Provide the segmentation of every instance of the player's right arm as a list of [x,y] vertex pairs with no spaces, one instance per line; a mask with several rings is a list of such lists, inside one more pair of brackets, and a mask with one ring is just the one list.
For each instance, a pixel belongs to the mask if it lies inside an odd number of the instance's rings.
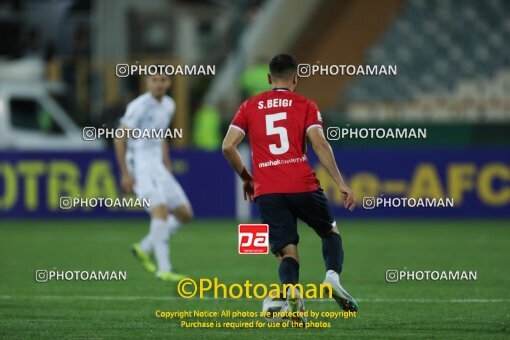
[[245,136],[244,132],[237,128],[230,126],[230,127],[224,139],[222,146],[222,151],[224,155],[228,162],[235,171],[241,178],[243,181],[243,185],[244,199],[253,202],[253,185],[253,178],[251,174],[246,169],[241,156],[237,148]]
[[240,107],[231,124],[222,144],[222,150],[225,157],[230,165],[241,178],[243,182],[244,199],[252,202],[254,198],[254,184],[252,175],[246,169],[241,156],[237,148],[244,138],[247,132],[247,119],[246,112],[247,102],[244,102]]
[[338,186],[344,203],[344,207],[352,211],[355,206],[355,197],[351,189],[345,183],[336,163],[331,147],[324,135],[322,127],[317,125],[310,128],[307,132],[308,137],[312,144],[312,146],[321,163]]
[[[123,133],[121,138],[116,138],[114,141],[114,145],[117,161],[120,169],[121,185],[123,192],[130,193],[133,191],[134,184],[134,180],[129,172],[126,161],[127,139],[127,133]],[[121,125],[120,125],[119,129],[129,130],[138,127],[143,113],[139,106],[132,103],[127,106],[125,115],[120,120]]]
[[[130,193],[133,191],[134,181],[132,177],[129,173],[126,161],[127,138],[126,135],[128,134],[123,134],[122,138],[115,138],[114,143],[114,147],[117,161],[120,169],[121,185],[122,190],[126,193]],[[122,124],[119,129],[128,129],[128,127]]]

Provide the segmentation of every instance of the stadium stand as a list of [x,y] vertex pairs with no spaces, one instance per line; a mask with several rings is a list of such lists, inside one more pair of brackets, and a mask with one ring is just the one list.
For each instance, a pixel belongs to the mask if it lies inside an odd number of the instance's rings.
[[366,51],[365,63],[373,65],[398,65],[397,77],[358,77],[341,94],[341,103],[349,120],[364,121],[368,119],[410,121],[456,122],[469,121],[491,122],[510,121],[510,102],[507,95],[510,89],[510,47],[505,43],[510,37],[510,2],[502,0],[477,1],[471,0],[459,2],[452,0],[435,1],[411,0],[406,2],[400,13],[382,39]]

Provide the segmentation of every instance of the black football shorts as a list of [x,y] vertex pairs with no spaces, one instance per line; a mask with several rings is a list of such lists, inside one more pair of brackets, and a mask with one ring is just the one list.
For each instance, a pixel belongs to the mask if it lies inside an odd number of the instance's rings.
[[310,192],[294,193],[275,193],[260,195],[256,200],[263,224],[269,224],[269,243],[273,254],[278,255],[281,250],[286,246],[290,244],[298,244],[299,240],[299,236],[297,230],[297,220],[298,218],[304,222],[316,232],[320,236],[327,234],[333,227],[335,222],[329,202],[322,189]]

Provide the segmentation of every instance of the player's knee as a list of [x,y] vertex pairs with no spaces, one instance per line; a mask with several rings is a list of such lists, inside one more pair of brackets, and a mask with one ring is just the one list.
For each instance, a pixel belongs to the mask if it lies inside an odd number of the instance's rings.
[[193,219],[194,218],[194,214],[191,206],[190,205],[186,205],[178,208],[174,210],[174,214],[178,220],[182,223],[186,223]]
[[187,223],[193,219],[193,213],[191,212],[187,212],[185,213],[181,216],[180,222],[181,221],[183,223]]
[[293,258],[295,260],[299,263],[299,259],[297,250],[297,246],[293,244],[289,244],[280,251],[277,255],[279,255],[279,259],[281,262],[284,258],[289,257]]
[[194,213],[192,208],[190,207],[192,206],[188,206],[184,215],[185,223],[191,221],[194,217]]
[[333,233],[334,234],[340,235],[338,230],[336,226],[335,226],[332,228],[327,232],[323,234],[317,233],[321,238],[327,237],[328,235]]
[[189,206],[189,218],[192,219],[194,218],[194,212],[191,206]]
[[168,213],[168,209],[163,205],[157,205],[151,209],[151,217],[156,219],[165,220],[166,220]]
[[284,255],[279,258],[280,261],[282,261],[286,258],[290,258],[294,259],[299,265],[299,259],[297,255],[298,254],[286,254],[288,255]]

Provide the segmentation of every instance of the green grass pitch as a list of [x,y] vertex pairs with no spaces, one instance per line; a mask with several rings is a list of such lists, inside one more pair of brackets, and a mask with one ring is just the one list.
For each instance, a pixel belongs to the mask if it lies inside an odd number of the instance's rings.
[[[261,310],[261,302],[257,300],[219,300],[181,299],[176,292],[176,285],[158,281],[144,271],[129,251],[129,245],[140,238],[148,228],[148,220],[47,220],[17,221],[3,219],[0,228],[0,336],[7,338],[128,338],[153,337],[200,339],[233,338],[237,339],[322,338],[340,337],[347,338],[510,338],[510,230],[508,221],[447,220],[349,221],[340,224],[345,250],[345,261],[342,282],[347,290],[359,300],[360,309],[356,318],[334,320],[329,329],[181,329],[179,321],[155,318],[155,310]],[[231,221],[198,220],[186,226],[172,238],[172,258],[175,266],[195,278],[217,278],[224,283],[243,283],[248,279],[255,284],[277,282],[277,262],[271,255],[237,255],[237,222]],[[54,269],[62,270],[127,270],[127,281],[97,282],[85,281],[35,283],[35,269]],[[301,283],[320,283],[324,274],[320,241],[307,227],[300,226]],[[385,283],[385,270],[406,268],[412,270],[477,270],[477,281],[422,281]],[[337,311],[334,301],[307,301],[307,308],[316,311]]]

